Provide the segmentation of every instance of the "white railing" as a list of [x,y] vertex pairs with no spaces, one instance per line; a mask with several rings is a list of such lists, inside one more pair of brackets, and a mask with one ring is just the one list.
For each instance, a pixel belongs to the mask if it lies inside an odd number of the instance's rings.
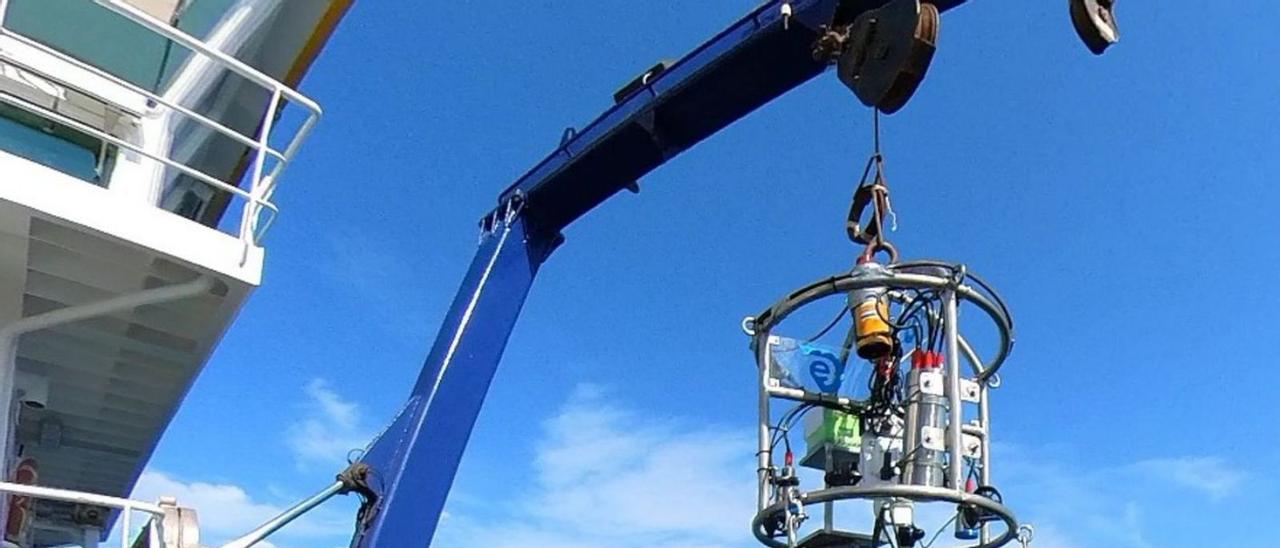
[[[37,499],[58,501],[96,506],[121,511],[120,520],[120,535],[121,548],[129,548],[133,543],[131,531],[131,520],[135,511],[150,515],[147,522],[152,526],[144,527],[148,535],[148,547],[161,548],[164,537],[163,526],[165,511],[160,505],[90,493],[44,487],[6,482],[0,482],[0,493]],[[7,500],[8,496],[1,499]]]
[[[247,190],[168,157],[166,151],[153,151],[45,107],[10,95],[0,94],[0,101],[69,127],[178,171],[214,188],[244,199],[237,236],[247,245],[257,245],[280,210],[271,200],[281,175],[321,116],[322,110],[316,102],[262,72],[121,0],[93,0],[98,5],[204,57],[271,93],[257,135],[245,135],[160,95],[133,84],[115,75],[72,57],[5,27],[2,21],[8,0],[0,0],[0,36],[8,37],[145,97],[156,108],[163,107],[200,125],[250,148],[253,155],[252,172]],[[306,109],[307,117],[282,151],[273,147],[269,142],[276,116],[285,100]],[[270,212],[265,221],[259,220],[262,209]],[[269,170],[266,165],[268,157],[276,159]]]

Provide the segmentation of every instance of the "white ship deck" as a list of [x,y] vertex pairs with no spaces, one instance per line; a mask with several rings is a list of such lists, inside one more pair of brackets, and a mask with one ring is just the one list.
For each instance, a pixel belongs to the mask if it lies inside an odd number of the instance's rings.
[[[83,307],[161,287],[194,282],[191,296],[138,307],[126,306],[107,314],[23,334],[17,347],[17,371],[49,378],[48,400],[44,409],[24,409],[16,434],[24,455],[38,459],[41,485],[119,495],[127,494],[178,403],[257,281],[254,268],[237,267],[243,247],[236,239],[156,208],[126,203],[103,208],[114,200],[109,191],[50,173],[41,166],[31,166],[44,177],[7,177],[0,185],[0,228],[6,316],[30,318],[65,308]],[[25,160],[0,157],[0,172],[19,173],[11,164]],[[42,426],[60,430],[60,439],[42,442]],[[33,187],[42,195],[58,197],[60,208],[31,196]],[[84,208],[111,213],[94,215]]]
[[[35,465],[36,485],[127,498],[183,398],[249,296],[262,280],[264,235],[278,210],[271,200],[283,171],[320,115],[316,103],[292,90],[352,1],[278,2],[263,0],[104,0],[48,3],[34,0],[0,0],[0,410],[9,409],[9,435],[2,439],[4,480],[12,482],[19,462]],[[5,534],[20,546],[88,545],[104,537],[119,513],[74,497],[30,501],[29,522],[21,535]],[[0,518],[15,510],[6,496]],[[142,518],[136,518],[130,536],[138,534]]]

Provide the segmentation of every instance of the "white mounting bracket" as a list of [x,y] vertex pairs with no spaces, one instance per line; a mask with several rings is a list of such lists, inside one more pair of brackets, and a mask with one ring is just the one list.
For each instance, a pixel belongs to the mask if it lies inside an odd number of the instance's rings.
[[960,386],[961,399],[965,402],[979,404],[981,391],[980,386],[976,381],[968,379],[961,379]]

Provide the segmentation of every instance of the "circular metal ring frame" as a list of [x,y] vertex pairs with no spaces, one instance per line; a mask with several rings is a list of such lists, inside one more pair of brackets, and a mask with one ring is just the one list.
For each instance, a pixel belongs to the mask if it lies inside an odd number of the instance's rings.
[[[997,548],[1017,539],[1019,526],[1017,519],[1011,510],[1002,504],[983,496],[937,487],[901,485],[890,485],[873,487],[837,487],[801,494],[799,502],[804,506],[849,500],[867,500],[877,498],[890,498],[907,499],[917,502],[950,502],[958,504],[976,506],[996,515],[1005,523],[1006,529],[1003,534],[985,543],[976,544],[973,548]],[[764,530],[763,523],[767,518],[784,512],[786,502],[778,502],[764,509],[755,516],[752,523],[753,535],[762,543],[773,548],[788,548],[788,544],[770,536]]]
[[[894,265],[888,265],[889,275],[844,273],[808,285],[794,292],[755,317],[752,325],[755,348],[767,348],[768,338],[772,330],[791,314],[806,305],[823,298],[865,288],[886,287],[893,289],[934,289],[955,292],[958,298],[976,305],[990,317],[999,331],[1000,347],[995,356],[976,372],[975,381],[985,384],[1001,367],[1011,352],[1013,344],[1012,322],[1008,315],[986,295],[963,283],[963,279],[907,272],[897,272]],[[977,370],[979,364],[973,364]]]

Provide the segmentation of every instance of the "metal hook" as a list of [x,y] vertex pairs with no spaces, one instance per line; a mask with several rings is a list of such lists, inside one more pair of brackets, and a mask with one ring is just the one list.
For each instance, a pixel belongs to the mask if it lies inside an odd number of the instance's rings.
[[1000,388],[1002,384],[1002,380],[998,372],[992,374],[986,379],[986,383],[988,387],[992,389],[996,389]]
[[888,255],[888,260],[885,264],[896,264],[899,260],[899,255],[895,246],[887,241],[882,240],[868,244],[861,258],[869,261],[873,260],[876,254],[883,252]]
[[1018,527],[1016,539],[1023,548],[1029,547],[1034,538],[1034,527],[1029,524],[1023,524]]

